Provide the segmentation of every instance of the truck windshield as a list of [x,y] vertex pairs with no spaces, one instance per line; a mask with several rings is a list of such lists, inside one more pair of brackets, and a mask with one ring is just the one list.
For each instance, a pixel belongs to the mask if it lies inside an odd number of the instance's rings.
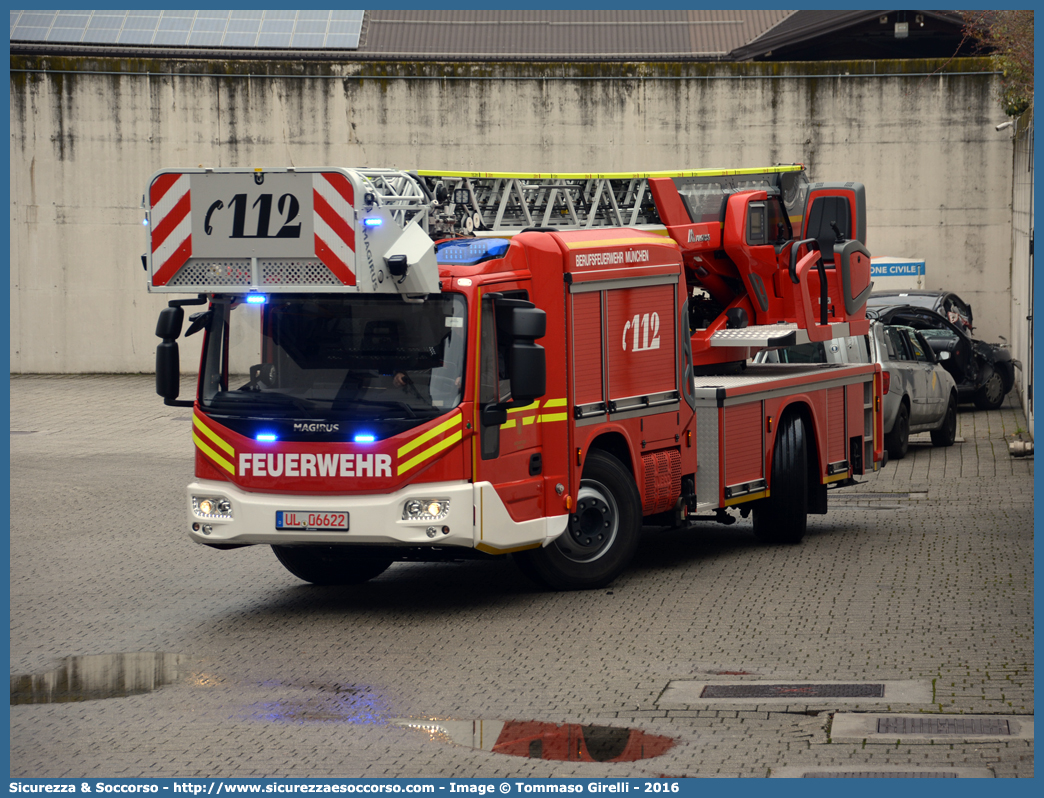
[[438,294],[418,303],[407,303],[398,296],[270,296],[263,304],[248,304],[239,297],[218,298],[213,302],[204,353],[200,397],[203,407],[215,413],[243,416],[348,421],[411,421],[407,427],[444,413],[461,403],[467,327],[465,298],[458,294]]

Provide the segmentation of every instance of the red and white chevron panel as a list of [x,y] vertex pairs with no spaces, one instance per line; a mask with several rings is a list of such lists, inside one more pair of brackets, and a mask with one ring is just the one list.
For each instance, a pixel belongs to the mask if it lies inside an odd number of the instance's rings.
[[313,178],[313,214],[315,245],[315,254],[344,285],[356,285],[355,265],[354,194],[351,182],[345,175],[338,173],[314,173]]
[[154,286],[165,286],[192,254],[190,181],[189,174],[165,173],[155,179],[150,188],[151,226],[151,242],[153,273],[152,282]]

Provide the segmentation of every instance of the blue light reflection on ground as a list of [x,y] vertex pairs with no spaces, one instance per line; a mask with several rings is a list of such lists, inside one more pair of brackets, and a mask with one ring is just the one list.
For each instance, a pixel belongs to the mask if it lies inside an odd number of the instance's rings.
[[[327,686],[315,691],[307,691],[295,688],[301,695],[254,703],[246,707],[243,715],[244,719],[276,723],[335,723],[359,725],[387,725],[389,717],[389,710],[385,701],[365,688],[353,687]],[[285,684],[265,682],[261,686],[286,688]]]

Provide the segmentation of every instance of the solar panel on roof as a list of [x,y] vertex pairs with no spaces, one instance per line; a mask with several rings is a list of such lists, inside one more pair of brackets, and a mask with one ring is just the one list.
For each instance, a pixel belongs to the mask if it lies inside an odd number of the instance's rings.
[[10,10],[10,41],[28,42],[81,43],[135,45],[222,47],[257,47],[283,49],[358,49],[365,12],[361,10],[253,11],[188,10],[100,11],[79,10],[69,11]]
[[256,47],[271,49],[286,49],[290,47],[292,34],[290,31],[273,33],[269,32],[263,32],[258,35]]
[[321,49],[324,45],[326,36],[325,33],[295,33],[291,40],[291,46],[295,48]]
[[139,46],[151,44],[154,33],[154,27],[147,30],[133,30],[124,29],[120,34],[118,40],[119,44]]

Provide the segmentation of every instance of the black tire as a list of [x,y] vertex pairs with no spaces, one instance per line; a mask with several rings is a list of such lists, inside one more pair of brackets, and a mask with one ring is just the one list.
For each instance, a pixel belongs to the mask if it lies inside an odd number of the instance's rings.
[[885,437],[885,445],[890,459],[897,460],[903,459],[908,452],[909,440],[909,408],[904,401],[900,406],[892,430]]
[[943,423],[939,429],[931,431],[931,439],[934,446],[941,447],[945,447],[952,446],[956,439],[957,421],[957,400],[955,395],[951,394],[949,398],[946,414]]
[[772,459],[770,494],[767,498],[757,501],[753,507],[753,531],[756,537],[765,542],[776,544],[795,544],[801,541],[807,529],[808,497],[808,455],[804,423],[798,415],[790,414],[783,419],[777,432]]
[[363,583],[379,575],[389,568],[393,561],[391,557],[367,553],[364,549],[357,547],[325,545],[291,546],[271,545],[273,553],[288,571],[302,580],[318,585],[351,585]]
[[975,392],[973,400],[976,407],[983,410],[993,410],[1000,407],[1006,395],[1003,378],[999,372],[994,370],[990,378]]
[[632,475],[620,461],[606,453],[594,451],[589,454],[583,470],[576,510],[570,517],[565,532],[549,545],[516,553],[514,557],[525,575],[558,590],[596,589],[605,586],[623,571],[632,559],[639,543],[642,523],[641,498]]

